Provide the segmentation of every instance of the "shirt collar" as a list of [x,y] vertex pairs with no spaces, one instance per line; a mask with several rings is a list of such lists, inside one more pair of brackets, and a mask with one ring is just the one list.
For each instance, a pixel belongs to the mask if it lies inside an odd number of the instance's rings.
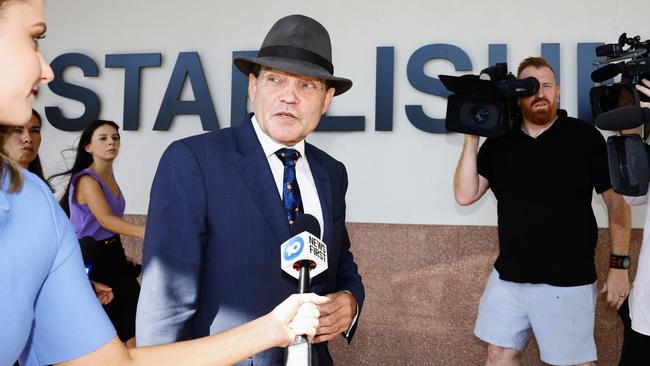
[[[554,122],[548,128],[534,139],[541,137],[543,135],[548,135],[549,132],[557,130],[563,127],[567,122],[567,112],[562,109],[558,109],[556,118]],[[514,127],[514,132],[519,135],[531,138],[530,136],[523,131],[523,122],[519,121]]]
[[251,119],[255,132],[260,143],[267,158],[273,156],[278,149],[285,148],[291,148],[295,149],[300,153],[302,157],[305,157],[305,143],[304,139],[299,142],[293,146],[287,146],[275,141],[262,130],[254,114]]

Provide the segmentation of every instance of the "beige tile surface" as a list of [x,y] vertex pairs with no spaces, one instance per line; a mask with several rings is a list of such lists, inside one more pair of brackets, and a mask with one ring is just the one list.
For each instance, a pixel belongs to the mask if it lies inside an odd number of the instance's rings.
[[[350,223],[348,228],[352,242],[352,249],[366,288],[366,298],[358,329],[352,344],[348,345],[341,337],[333,342],[329,348],[337,365],[483,365],[486,347],[473,336],[472,332],[480,297],[498,250],[496,227],[469,226],[403,225]],[[614,311],[606,308],[601,298],[597,306],[596,334],[600,366],[616,366],[622,337],[622,327]],[[600,229],[596,260],[601,284],[606,274],[609,251],[609,235],[607,230]],[[539,361],[537,347],[533,339],[523,353],[522,365],[544,365]],[[124,244],[128,254],[138,258],[141,254],[141,242],[124,237]],[[642,230],[633,230],[633,258],[638,257]],[[144,222],[145,216],[129,216],[129,221]]]

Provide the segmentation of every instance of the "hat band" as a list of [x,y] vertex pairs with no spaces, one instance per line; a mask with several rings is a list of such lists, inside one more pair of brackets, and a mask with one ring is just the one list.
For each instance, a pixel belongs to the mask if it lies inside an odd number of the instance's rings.
[[323,68],[333,75],[334,70],[333,65],[329,60],[315,53],[305,49],[289,46],[268,46],[260,49],[258,53],[258,58],[265,57],[276,57],[291,58],[315,64]]

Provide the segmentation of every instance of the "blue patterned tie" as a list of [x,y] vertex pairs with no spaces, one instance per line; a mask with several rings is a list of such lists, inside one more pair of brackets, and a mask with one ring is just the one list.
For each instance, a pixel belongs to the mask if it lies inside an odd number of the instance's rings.
[[275,154],[282,162],[284,166],[283,191],[283,203],[287,219],[289,224],[292,225],[298,217],[304,214],[301,196],[296,176],[296,171],[295,166],[297,161],[300,157],[300,154],[297,150],[289,148],[282,148],[275,152]]

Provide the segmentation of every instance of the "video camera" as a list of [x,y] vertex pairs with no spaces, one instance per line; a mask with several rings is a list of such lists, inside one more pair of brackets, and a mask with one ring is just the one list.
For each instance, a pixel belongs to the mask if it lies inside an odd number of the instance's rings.
[[621,75],[621,82],[595,87],[590,90],[590,98],[593,116],[597,127],[604,130],[613,131],[629,130],[644,126],[643,138],[638,134],[622,134],[618,136],[611,136],[607,138],[608,161],[612,186],[615,192],[629,196],[642,196],[647,194],[650,181],[650,147],[643,141],[648,137],[650,122],[650,110],[640,107],[640,101],[650,101],[644,94],[639,94],[634,86],[642,79],[650,79],[650,39],[641,43],[639,35],[629,39],[626,33],[622,33],[617,43],[596,47],[596,59],[593,66],[606,65],[592,72],[591,77],[592,81],[599,83]]
[[650,79],[650,60],[649,56],[650,46],[650,40],[640,41],[640,35],[629,39],[624,32],[619,38],[618,43],[606,44],[596,48],[597,59],[592,64],[596,66],[605,65],[593,71],[591,75],[592,82],[602,83],[621,74],[621,82],[593,87],[590,91],[590,97],[592,112],[594,120],[600,114],[620,107],[632,105],[639,106],[640,101],[650,101],[648,97],[638,93],[634,86],[642,79]]
[[480,75],[465,75],[457,77],[446,75],[438,75],[441,81],[447,90],[453,93],[448,99],[446,114],[446,128],[451,131],[493,138],[505,134],[511,130],[515,121],[520,120],[520,110],[517,104],[517,98],[530,96],[535,94],[539,88],[539,83],[536,78],[517,79],[513,74],[508,72],[506,63],[499,63],[481,71]]
[[[617,136],[611,136],[607,139],[608,161],[613,190],[617,193],[629,196],[642,196],[647,194],[650,181],[650,146],[644,143],[644,139],[639,134],[623,135]],[[595,121],[597,127],[604,130],[614,131],[634,129],[650,122],[650,109],[637,106],[625,106],[600,114]]]

